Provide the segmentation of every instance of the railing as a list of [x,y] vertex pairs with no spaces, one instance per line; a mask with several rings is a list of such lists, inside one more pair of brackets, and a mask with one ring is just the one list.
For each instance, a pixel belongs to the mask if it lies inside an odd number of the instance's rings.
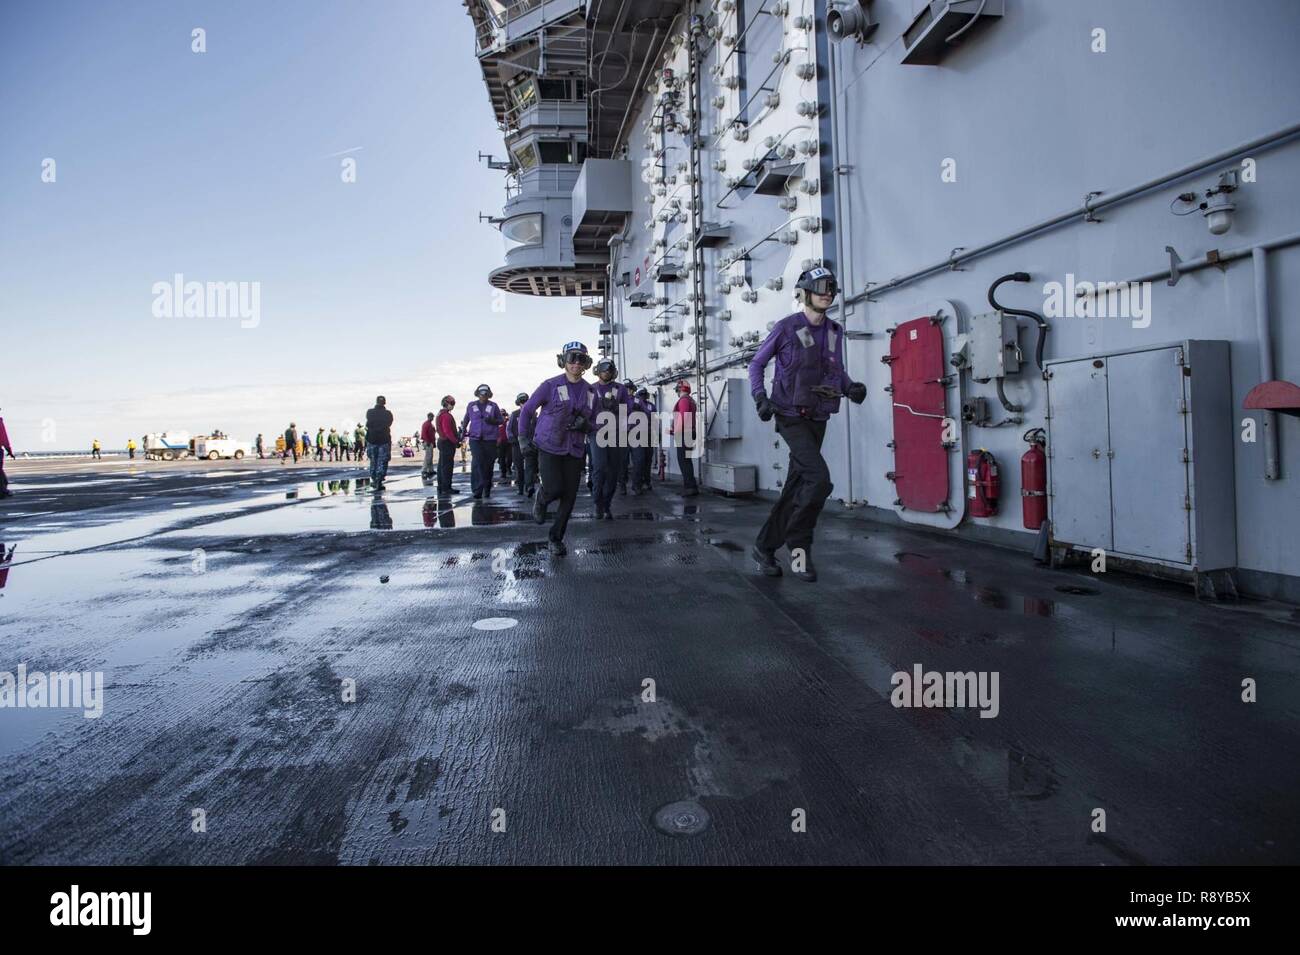
[[576,183],[580,170],[580,166],[568,164],[542,164],[527,170],[513,174],[506,179],[505,184],[507,203],[522,195],[571,193]]
[[476,47],[478,51],[490,49],[495,45],[497,34],[505,27],[506,19],[500,15],[488,4],[484,2],[480,2],[477,7],[482,19],[475,22],[476,28]]
[[[540,126],[578,130],[586,128],[587,119],[587,105],[585,100],[538,100],[524,106],[512,105],[507,108],[502,119],[497,126],[504,135],[510,136],[527,127]],[[526,116],[530,111],[534,112],[533,117]]]
[[534,10],[545,6],[548,0],[510,0],[500,13],[487,3],[480,0],[478,7],[483,19],[478,25],[476,36],[479,49],[486,49],[491,47],[497,33],[509,24]]

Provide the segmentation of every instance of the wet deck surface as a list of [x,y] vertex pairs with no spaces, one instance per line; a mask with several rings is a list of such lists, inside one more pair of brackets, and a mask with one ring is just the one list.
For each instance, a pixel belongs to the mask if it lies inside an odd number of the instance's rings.
[[[512,488],[475,507],[458,472],[456,496],[440,508],[414,470],[398,467],[381,497],[358,485],[352,465],[106,464],[10,472],[18,495],[0,505],[0,540],[15,550],[0,597],[0,670],[104,671],[106,704],[99,720],[68,709],[0,709],[0,863],[1073,863],[1300,863],[1300,614],[1279,604],[1199,605],[1187,589],[1125,578],[1036,569],[1025,555],[828,515],[818,533],[819,584],[756,577],[745,554],[768,505],[707,496],[684,502],[666,485],[647,498],[616,498],[616,521],[596,522],[584,491],[569,530],[569,556],[555,558]],[[999,716],[982,720],[975,709],[900,709],[889,702],[893,672],[998,671]],[[1259,702],[1241,702],[1242,679],[1257,681]],[[656,812],[681,802],[667,817],[672,836],[655,827]],[[505,629],[476,629],[489,617],[517,621]],[[343,680],[356,680],[357,702],[342,702]],[[1106,810],[1106,833],[1091,831],[1095,808]],[[207,833],[190,830],[197,808],[206,812]],[[657,702],[642,701],[644,680],[654,679]],[[806,832],[791,831],[796,809],[806,814]]]

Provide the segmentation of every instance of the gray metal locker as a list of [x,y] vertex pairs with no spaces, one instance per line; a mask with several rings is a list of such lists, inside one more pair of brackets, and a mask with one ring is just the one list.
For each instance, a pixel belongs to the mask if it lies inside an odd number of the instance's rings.
[[1182,570],[1198,572],[1234,568],[1236,560],[1233,442],[1234,437],[1228,342],[1190,341],[1047,362],[1049,517],[1055,542],[1087,550],[1100,547],[1112,555]]

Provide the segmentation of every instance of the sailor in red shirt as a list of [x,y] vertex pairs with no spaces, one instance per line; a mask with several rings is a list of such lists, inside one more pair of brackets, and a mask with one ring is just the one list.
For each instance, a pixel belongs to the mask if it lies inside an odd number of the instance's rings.
[[6,497],[13,496],[13,492],[8,490],[8,480],[4,473],[4,458],[6,453],[11,457],[15,457],[4,424],[3,418],[0,416],[0,497]]
[[433,412],[429,412],[420,429],[419,437],[424,447],[424,458],[422,470],[422,480],[427,483],[432,480],[434,473],[433,457],[436,439],[436,428],[434,422],[435,416]]
[[441,497],[451,496],[452,491],[452,476],[455,454],[461,440],[456,424],[453,412],[456,403],[454,397],[447,395],[442,398],[440,411],[435,422],[438,456],[437,467],[438,481],[437,494]]
[[691,385],[683,378],[677,384],[675,389],[679,397],[674,407],[670,435],[675,436],[676,454],[678,465],[683,477],[683,487],[682,496],[691,497],[700,494],[694,471],[692,456],[701,439],[697,426],[698,420],[696,403],[691,396]]

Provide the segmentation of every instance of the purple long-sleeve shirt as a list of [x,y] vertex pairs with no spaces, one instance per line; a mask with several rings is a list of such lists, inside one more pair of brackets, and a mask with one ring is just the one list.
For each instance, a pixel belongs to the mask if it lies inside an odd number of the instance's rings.
[[775,360],[772,392],[769,396],[779,415],[826,420],[839,409],[840,398],[826,399],[808,391],[813,384],[821,384],[845,394],[852,383],[844,365],[844,336],[842,326],[828,317],[814,327],[802,310],[777,322],[749,364],[748,371],[751,394],[756,396],[765,391],[764,376],[767,364]]
[[576,414],[585,417],[594,431],[596,426],[595,419],[598,404],[593,386],[583,378],[573,383],[562,373],[542,382],[532,394],[519,413],[525,421],[540,410],[533,432],[534,443],[541,450],[552,454],[584,457],[586,449],[586,433],[568,429]]
[[498,404],[491,400],[481,403],[477,399],[469,403],[462,421],[462,430],[468,438],[496,442],[498,438],[499,426],[506,421]]

